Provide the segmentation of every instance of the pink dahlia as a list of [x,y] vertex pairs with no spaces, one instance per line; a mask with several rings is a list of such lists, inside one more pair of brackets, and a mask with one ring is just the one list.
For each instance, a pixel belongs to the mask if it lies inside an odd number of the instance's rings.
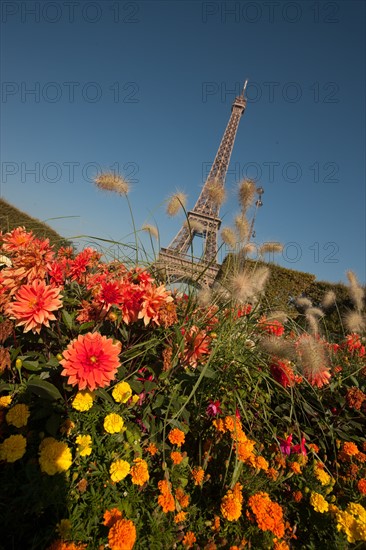
[[64,369],[61,374],[68,377],[68,383],[72,385],[77,385],[79,390],[88,389],[92,391],[100,387],[107,387],[114,378],[120,364],[118,356],[121,351],[121,342],[113,342],[113,340],[96,332],[79,336],[69,344],[67,348],[63,353],[64,359],[60,361]]
[[16,293],[14,301],[6,307],[6,311],[9,316],[15,320],[18,326],[24,325],[24,332],[32,331],[39,333],[42,326],[49,326],[49,321],[57,319],[52,312],[62,307],[62,302],[60,298],[61,289],[47,285],[43,280],[36,279],[30,284],[22,285]]

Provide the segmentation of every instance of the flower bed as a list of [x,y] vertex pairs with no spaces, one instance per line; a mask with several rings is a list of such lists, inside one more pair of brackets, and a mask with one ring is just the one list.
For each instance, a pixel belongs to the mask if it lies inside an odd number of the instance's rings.
[[304,332],[290,321],[281,322],[255,302],[251,305],[214,295],[206,306],[195,297],[170,292],[146,270],[116,262],[102,263],[98,252],[88,248],[77,254],[65,247],[55,253],[47,242],[20,228],[2,236],[0,254],[9,259],[0,272],[0,414],[1,426],[0,453],[2,542],[5,548],[49,549],[108,548],[112,550],[194,548],[214,549],[261,548],[362,548],[366,540],[366,524],[365,349],[361,335],[353,332],[332,342],[317,332]]

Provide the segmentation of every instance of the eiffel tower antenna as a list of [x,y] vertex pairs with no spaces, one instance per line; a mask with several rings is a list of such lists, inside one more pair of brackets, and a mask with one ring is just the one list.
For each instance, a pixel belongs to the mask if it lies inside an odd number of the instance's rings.
[[[155,267],[167,278],[169,282],[186,281],[198,285],[205,285],[212,286],[221,265],[217,263],[218,241],[218,232],[221,225],[219,214],[220,205],[212,197],[212,185],[224,189],[225,181],[240,120],[245,110],[247,102],[245,95],[248,80],[245,81],[241,95],[236,97],[232,105],[230,117],[218,150],[203,188],[193,209],[187,212],[187,219],[167,248],[161,248]],[[190,251],[194,237],[200,237],[204,239],[203,255],[199,258],[194,258]]]

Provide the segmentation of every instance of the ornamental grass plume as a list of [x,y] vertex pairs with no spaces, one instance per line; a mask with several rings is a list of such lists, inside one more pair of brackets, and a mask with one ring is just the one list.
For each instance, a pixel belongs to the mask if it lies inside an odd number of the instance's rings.
[[298,358],[298,362],[302,372],[311,385],[319,388],[329,383],[331,376],[324,342],[315,336],[305,333],[299,337],[295,345]]
[[274,335],[270,334],[264,334],[259,340],[259,344],[261,348],[268,353],[279,358],[293,360],[296,356],[295,344],[291,341],[285,340]]
[[46,284],[44,280],[36,279],[31,283],[22,285],[15,294],[13,302],[7,305],[5,309],[10,318],[16,320],[16,325],[20,326],[24,326],[24,332],[32,331],[39,334],[42,326],[50,327],[49,321],[57,320],[53,312],[62,307],[61,295],[61,289]]
[[245,241],[249,238],[250,230],[250,226],[248,221],[245,215],[243,214],[242,214],[235,217],[235,227],[239,237],[240,242],[241,241]]
[[129,184],[121,175],[110,172],[99,174],[94,180],[97,187],[103,191],[107,191],[114,192],[120,195],[127,195],[130,189]]
[[212,302],[213,297],[213,293],[210,287],[206,286],[203,286],[199,291],[197,295],[197,299],[199,304],[204,307],[209,306]]
[[218,181],[213,180],[215,181],[210,182],[207,187],[208,192],[208,196],[211,202],[217,206],[219,207],[225,202],[226,196],[225,190],[222,184]]
[[245,255],[244,256],[252,254],[256,252],[257,252],[257,246],[253,243],[247,243],[241,248],[240,253],[241,254]]
[[244,303],[248,302],[252,298],[255,293],[255,289],[253,283],[252,274],[248,270],[244,270],[232,276],[229,282],[229,286],[233,299],[239,302]]
[[149,224],[144,224],[142,227],[142,231],[148,232],[149,233],[151,237],[153,237],[158,240],[159,236],[159,233],[157,227]]
[[192,219],[190,219],[184,221],[183,225],[188,228],[191,232],[200,233],[202,233],[204,230],[204,225],[200,221]]
[[259,251],[260,255],[263,256],[268,253],[270,254],[281,253],[283,250],[283,245],[277,242],[267,242],[260,246]]
[[248,208],[252,205],[255,195],[256,190],[256,186],[253,180],[245,179],[240,182],[239,187],[239,200],[241,207],[243,213],[245,213]]
[[322,300],[321,305],[323,309],[328,309],[335,304],[336,300],[336,295],[334,291],[332,290],[328,290],[324,295]]
[[295,306],[301,309],[307,310],[305,309],[312,307],[312,301],[306,297],[300,296],[295,299]]
[[268,267],[264,266],[258,266],[252,273],[253,286],[255,295],[257,295],[261,294],[264,290],[266,284],[270,276],[270,270]]
[[69,343],[68,347],[63,353],[63,358],[60,362],[63,367],[62,375],[68,377],[68,383],[73,386],[77,385],[80,390],[88,389],[92,391],[97,388],[109,386],[110,382],[114,379],[117,369],[120,365],[118,356],[121,351],[121,343],[113,340],[96,332],[83,335],[79,335],[78,338]]
[[178,214],[178,213],[181,209],[185,209],[187,201],[187,195],[182,192],[177,191],[176,193],[171,196],[167,203],[166,210],[167,214],[171,217],[172,217]]
[[362,311],[364,305],[364,301],[365,291],[360,284],[355,274],[351,270],[346,273],[349,283],[349,294],[352,301],[355,307],[358,312]]
[[349,311],[344,315],[343,319],[345,326],[349,332],[354,333],[361,333],[365,330],[366,326],[366,321],[365,316],[357,311]]
[[229,248],[233,249],[235,248],[237,239],[234,231],[229,227],[224,227],[221,231],[221,236],[222,240]]

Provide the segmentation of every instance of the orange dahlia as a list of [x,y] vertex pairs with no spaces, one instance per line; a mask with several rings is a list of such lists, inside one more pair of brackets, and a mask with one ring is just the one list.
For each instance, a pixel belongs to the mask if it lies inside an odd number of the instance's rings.
[[6,312],[11,318],[16,320],[16,324],[20,326],[24,325],[24,332],[31,330],[34,332],[39,333],[43,325],[49,327],[49,321],[57,319],[52,312],[62,307],[62,303],[60,297],[60,289],[48,285],[42,280],[36,279],[30,284],[22,285],[16,293],[14,302],[10,303],[6,308]]
[[68,383],[72,385],[77,385],[79,390],[88,389],[92,391],[99,387],[107,387],[113,379],[120,364],[118,356],[121,351],[121,342],[115,342],[111,339],[96,332],[78,336],[78,338],[72,341],[63,353],[64,359],[60,362],[64,368],[61,374],[68,377]]

